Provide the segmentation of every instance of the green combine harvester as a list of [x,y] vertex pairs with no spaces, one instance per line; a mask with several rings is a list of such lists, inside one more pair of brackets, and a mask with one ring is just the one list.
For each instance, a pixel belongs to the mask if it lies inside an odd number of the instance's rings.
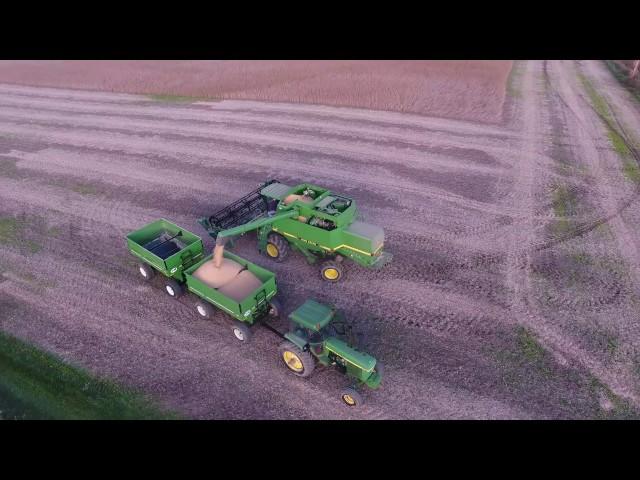
[[391,261],[393,255],[383,251],[384,241],[384,231],[381,227],[357,221],[357,208],[354,200],[318,186],[306,183],[291,187],[271,179],[257,189],[212,215],[198,221],[216,241],[216,246],[224,246],[231,238],[256,230],[259,251],[275,261],[282,262],[287,256],[290,249],[297,250],[305,256],[311,265],[321,260],[320,272],[323,279],[330,282],[338,282],[343,276],[342,261],[347,258],[366,268],[380,268]]

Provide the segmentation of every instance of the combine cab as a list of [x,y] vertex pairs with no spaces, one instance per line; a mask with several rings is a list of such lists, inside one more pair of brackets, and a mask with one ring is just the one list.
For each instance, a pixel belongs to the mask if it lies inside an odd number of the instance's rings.
[[320,272],[323,279],[332,282],[338,282],[343,276],[343,259],[348,258],[362,266],[370,268],[380,268],[392,259],[392,254],[383,251],[385,233],[381,227],[357,221],[357,208],[354,200],[318,186],[306,183],[293,187],[271,180],[249,194],[211,216],[198,221],[220,245],[224,245],[228,239],[255,230],[257,230],[259,251],[275,261],[283,261],[291,249],[300,251],[312,265],[321,259]]

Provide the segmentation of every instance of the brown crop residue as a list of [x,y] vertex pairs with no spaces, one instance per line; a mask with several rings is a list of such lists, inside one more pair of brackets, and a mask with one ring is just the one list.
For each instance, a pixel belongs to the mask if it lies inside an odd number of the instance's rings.
[[171,100],[171,96],[186,96],[217,99],[237,99],[316,104],[407,112],[496,123],[501,120],[506,84],[512,62],[508,61],[0,61],[0,82],[43,86],[60,87],[156,95],[159,99]]

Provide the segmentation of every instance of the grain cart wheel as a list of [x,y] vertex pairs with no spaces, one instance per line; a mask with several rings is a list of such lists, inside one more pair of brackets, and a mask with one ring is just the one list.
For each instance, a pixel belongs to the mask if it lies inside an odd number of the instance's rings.
[[351,407],[361,406],[364,402],[362,397],[360,393],[356,389],[352,387],[348,387],[343,389],[341,393],[341,398],[343,402],[347,405]]
[[287,257],[289,250],[289,245],[287,241],[280,235],[275,233],[271,233],[267,238],[267,243],[265,252],[267,256],[277,262],[282,262]]
[[281,303],[277,300],[273,299],[269,302],[270,307],[268,312],[271,317],[275,317],[275,318],[279,317],[282,311]]
[[242,322],[238,321],[234,321],[232,328],[232,331],[236,339],[242,342],[247,342],[251,339],[252,333],[248,325]]
[[155,270],[151,267],[143,263],[139,263],[141,264],[138,264],[138,269],[139,273],[143,279],[144,281],[149,282],[155,275]]
[[214,310],[212,306],[207,302],[200,300],[196,302],[195,306],[196,310],[201,317],[204,318],[209,319],[213,316],[214,312]]
[[338,282],[342,278],[343,272],[342,266],[338,262],[330,260],[322,263],[320,271],[323,280],[331,282]]
[[170,296],[175,299],[179,298],[184,292],[184,288],[180,283],[173,279],[168,279],[165,283],[165,292]]
[[315,367],[315,363],[312,355],[308,352],[303,351],[291,342],[288,341],[281,344],[279,348],[280,355],[285,365],[291,372],[300,377],[309,377],[312,373]]

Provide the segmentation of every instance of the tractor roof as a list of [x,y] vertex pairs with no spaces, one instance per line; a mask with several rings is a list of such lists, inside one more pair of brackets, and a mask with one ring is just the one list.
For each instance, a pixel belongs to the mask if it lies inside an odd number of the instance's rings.
[[304,327],[314,331],[319,331],[330,322],[334,315],[334,310],[331,308],[314,300],[308,300],[289,315],[289,318]]

